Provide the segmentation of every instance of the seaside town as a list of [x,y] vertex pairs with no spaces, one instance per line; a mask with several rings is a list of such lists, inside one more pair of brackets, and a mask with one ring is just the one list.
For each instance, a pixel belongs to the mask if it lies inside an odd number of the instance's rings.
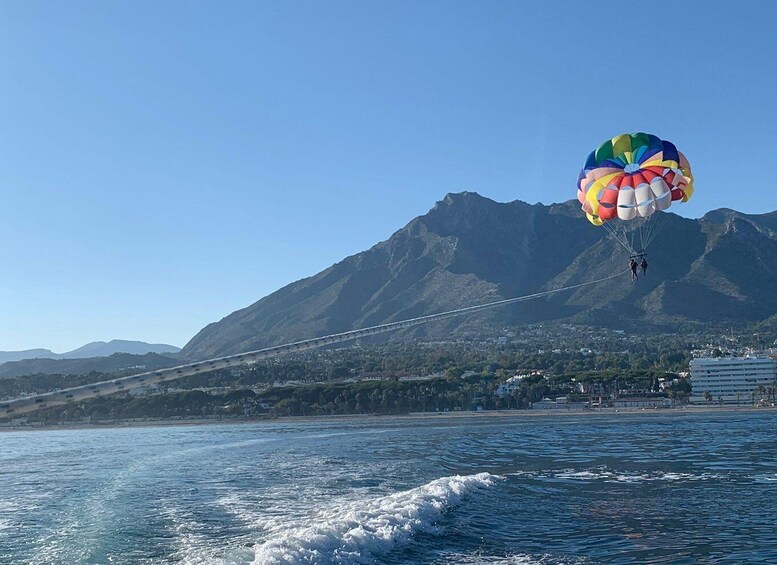
[[[383,415],[524,411],[532,413],[607,413],[670,409],[719,408],[767,408],[777,404],[777,348],[740,345],[743,340],[732,335],[718,335],[718,344],[707,345],[679,350],[672,336],[660,336],[653,342],[621,330],[609,330],[563,324],[557,327],[532,326],[523,331],[505,328],[497,337],[422,342],[415,344],[354,345],[297,356],[280,362],[263,363],[215,371],[210,374],[148,386],[0,422],[0,428],[13,429],[63,425],[125,425],[134,423],[262,420],[286,417],[316,417],[354,415]],[[57,390],[89,379],[108,384],[114,377],[139,372],[147,367],[137,364],[112,373],[85,376],[29,375],[0,379],[0,404],[10,398]],[[552,348],[539,347],[548,341],[558,345]]]

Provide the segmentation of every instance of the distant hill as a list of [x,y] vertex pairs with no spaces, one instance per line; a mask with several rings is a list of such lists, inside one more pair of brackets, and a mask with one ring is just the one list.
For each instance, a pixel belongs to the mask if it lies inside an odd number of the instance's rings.
[[179,352],[180,348],[165,344],[151,344],[141,341],[113,340],[109,342],[98,341],[89,343],[74,350],[60,354],[55,353],[47,349],[35,349],[20,351],[0,351],[0,363],[4,363],[29,359],[74,359],[109,356],[118,353],[126,353],[138,355],[143,355],[148,353],[173,354]]
[[[604,230],[593,227],[583,218],[576,200],[550,206],[520,202],[498,203],[471,192],[446,195],[434,208],[370,249],[347,258],[316,275],[291,284],[201,330],[182,350],[183,357],[194,359],[230,354],[287,342],[603,278],[624,269],[627,258]],[[486,324],[518,326],[528,322],[561,319],[629,328],[676,328],[680,323],[739,322],[746,323],[765,322],[777,313],[777,212],[752,216],[721,208],[696,221],[663,212],[657,222],[657,235],[650,248],[650,274],[632,285],[627,277],[471,317],[454,319],[417,328],[412,335],[448,336]]]
[[39,348],[35,349],[16,351],[0,351],[0,363],[11,362],[27,359],[48,358],[54,358],[58,355],[47,349]]
[[166,356],[155,353],[148,353],[144,355],[137,355],[126,353],[116,353],[110,356],[70,359],[51,359],[45,358],[14,361],[0,364],[0,378],[10,378],[23,375],[42,374],[87,374],[94,371],[104,373],[132,373],[155,370],[161,368],[173,366],[180,363],[176,358]]
[[118,353],[126,353],[138,355],[143,355],[147,353],[174,354],[179,352],[180,348],[171,345],[163,344],[151,344],[141,341],[115,340],[108,342],[98,341],[89,343],[72,351],[62,354],[57,358],[66,359],[109,356]]

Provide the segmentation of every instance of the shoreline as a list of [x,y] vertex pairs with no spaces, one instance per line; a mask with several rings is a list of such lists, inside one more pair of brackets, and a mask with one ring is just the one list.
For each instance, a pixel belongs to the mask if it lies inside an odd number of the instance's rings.
[[534,410],[507,410],[432,412],[418,412],[403,414],[366,414],[291,416],[268,418],[248,418],[244,417],[217,419],[152,419],[137,421],[118,421],[107,423],[69,423],[34,426],[29,425],[17,426],[0,426],[0,432],[26,432],[68,430],[94,430],[101,429],[225,425],[242,425],[249,424],[260,425],[290,423],[338,422],[350,420],[364,420],[375,421],[386,420],[439,419],[457,419],[476,418],[480,419],[509,418],[537,418],[583,416],[630,416],[668,414],[675,416],[687,414],[724,414],[754,412],[776,412],[777,406],[687,406],[680,408],[633,408],[586,410],[576,409]]

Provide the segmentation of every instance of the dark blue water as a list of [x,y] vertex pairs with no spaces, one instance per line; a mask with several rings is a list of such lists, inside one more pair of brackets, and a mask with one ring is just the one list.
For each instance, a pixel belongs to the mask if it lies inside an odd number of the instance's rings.
[[750,413],[593,416],[391,419],[357,419],[329,422],[0,433],[0,563],[393,563],[585,564],[590,563],[777,563],[777,413]]

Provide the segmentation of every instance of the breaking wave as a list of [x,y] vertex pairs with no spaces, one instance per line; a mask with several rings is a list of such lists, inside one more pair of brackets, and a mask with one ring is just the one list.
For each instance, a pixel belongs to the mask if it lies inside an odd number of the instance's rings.
[[416,533],[434,531],[435,523],[446,510],[459,504],[463,497],[476,491],[492,486],[499,477],[486,473],[472,475],[444,477],[416,488],[373,499],[345,502],[337,506],[322,510],[305,522],[292,525],[279,523],[274,528],[270,538],[255,549],[254,563],[265,565],[322,564],[354,564],[373,563],[376,557],[409,543]]

